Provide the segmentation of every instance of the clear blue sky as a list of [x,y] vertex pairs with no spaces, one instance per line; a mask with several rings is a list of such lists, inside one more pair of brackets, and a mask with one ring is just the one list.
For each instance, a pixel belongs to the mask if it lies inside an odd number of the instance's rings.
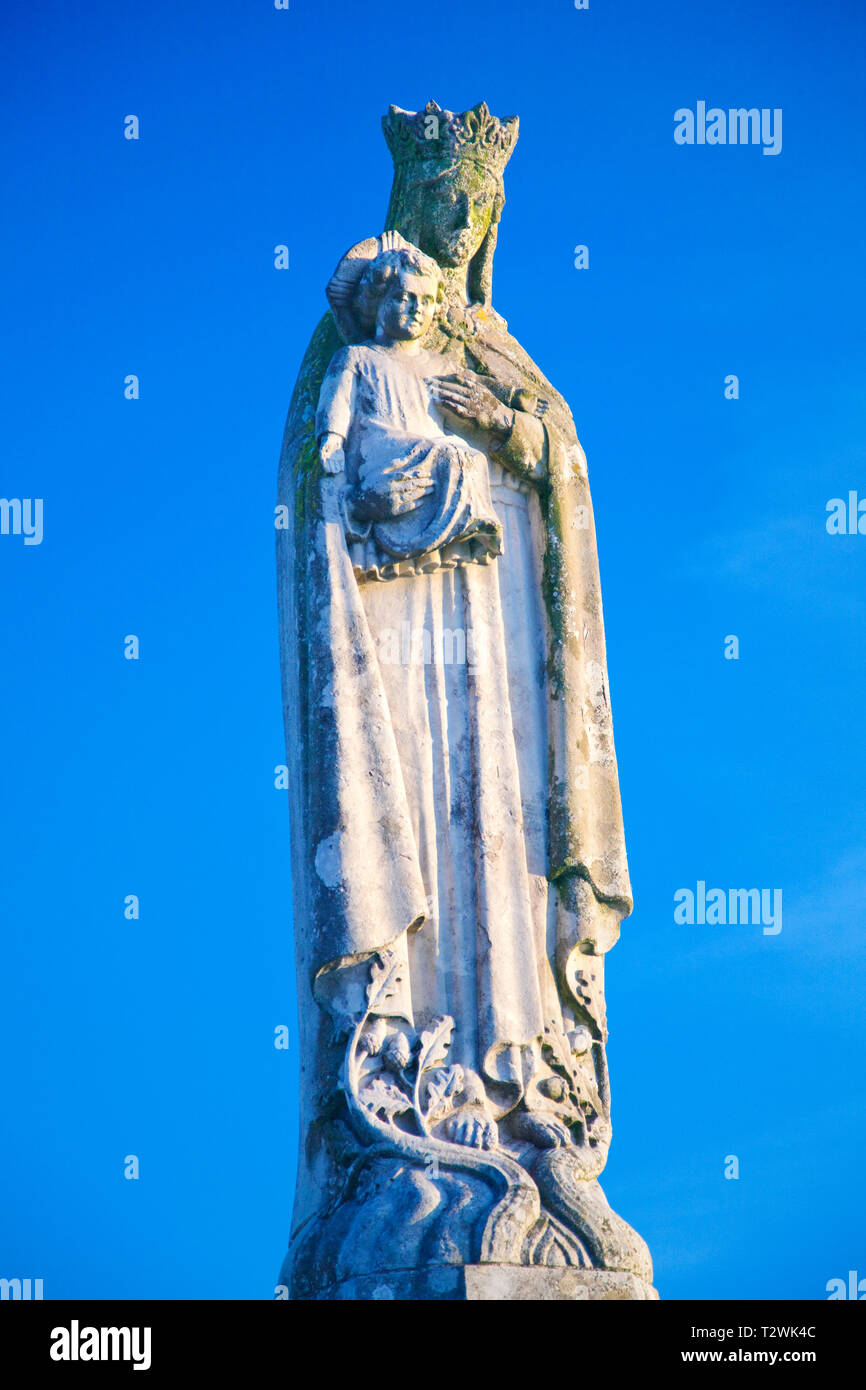
[[[274,1027],[295,1024],[287,801],[272,783],[282,749],[272,521],[279,444],[293,380],[338,255],[383,224],[391,172],[378,121],[390,103],[464,108],[479,101],[522,119],[494,271],[494,304],[571,404],[588,457],[598,523],[614,714],[636,909],[607,965],[615,1137],[604,1185],[613,1204],[650,1242],[662,1297],[824,1298],[827,1280],[866,1268],[864,1210],[864,995],[866,536],[828,536],[826,502],[866,486],[864,435],[864,12],[856,1],[699,4],[498,0],[384,8],[301,0],[282,13],[265,0],[72,5],[8,0],[4,8],[4,352],[1,496],[45,499],[42,545],[0,535],[3,751],[0,1004],[6,1036],[0,1147],[0,1276],[43,1277],[46,1297],[270,1298],[286,1242],[294,1177],[297,1052],[273,1049]],[[674,144],[674,110],[699,102],[783,110],[783,151]],[[673,894],[697,884],[783,889],[783,930],[675,924]],[[140,661],[123,659],[125,635],[140,636]],[[140,921],[124,920],[125,895],[140,896]],[[140,116],[140,140],[123,139],[125,115]],[[290,270],[273,269],[276,244],[290,246]],[[123,1179],[125,1155],[140,1157],[140,1180]],[[589,245],[590,269],[574,269],[574,245]],[[140,376],[140,400],[123,399],[127,374]],[[726,636],[739,636],[739,660],[723,659]],[[739,376],[740,399],[723,398],[727,375]],[[726,1155],[739,1157],[740,1179],[724,1179]]]

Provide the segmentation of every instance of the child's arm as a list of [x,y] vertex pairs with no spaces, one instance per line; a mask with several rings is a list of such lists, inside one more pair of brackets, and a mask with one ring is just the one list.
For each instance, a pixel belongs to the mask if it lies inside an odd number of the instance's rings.
[[334,432],[328,432],[319,441],[319,452],[323,468],[326,473],[334,475],[344,471],[345,465],[344,437]]
[[345,442],[351,422],[354,397],[355,372],[349,349],[342,349],[334,356],[322,384],[316,414],[316,436],[323,469],[329,474],[338,474],[345,469]]

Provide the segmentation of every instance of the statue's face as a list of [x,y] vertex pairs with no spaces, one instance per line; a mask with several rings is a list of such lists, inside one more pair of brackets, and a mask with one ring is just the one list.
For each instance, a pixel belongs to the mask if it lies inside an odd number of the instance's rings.
[[497,190],[495,181],[481,172],[473,163],[447,175],[420,190],[422,219],[421,248],[444,266],[457,267],[467,265],[480,248],[489,229]]
[[436,311],[438,283],[434,277],[421,275],[410,271],[400,271],[388,284],[377,313],[377,334],[387,340],[410,340],[422,337],[430,327]]

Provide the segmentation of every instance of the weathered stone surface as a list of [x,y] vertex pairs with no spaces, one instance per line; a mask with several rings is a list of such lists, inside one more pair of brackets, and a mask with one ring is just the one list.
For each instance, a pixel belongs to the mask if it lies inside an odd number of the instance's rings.
[[466,1301],[650,1301],[658,1299],[658,1294],[649,1284],[631,1274],[602,1270],[589,1271],[557,1268],[517,1267],[509,1265],[475,1265],[465,1269]]
[[510,1263],[456,1266],[429,1266],[412,1270],[387,1270],[371,1275],[350,1278],[321,1292],[317,1299],[323,1301],[654,1301],[659,1297],[651,1285],[632,1274],[612,1271],[516,1266]]
[[283,684],[292,818],[292,873],[301,1023],[301,1150],[292,1239],[282,1278],[296,1298],[653,1298],[650,1256],[641,1238],[611,1211],[597,1182],[611,1141],[602,965],[631,906],[610,708],[597,556],[586,463],[568,407],[509,332],[491,304],[492,261],[503,198],[502,174],[517,137],[517,118],[498,122],[483,105],[458,115],[430,104],[423,113],[391,110],[383,123],[396,168],[386,232],[354,243],[327,285],[330,310],[312,337],[294,393],[284,440],[279,496],[291,523],[277,532]]

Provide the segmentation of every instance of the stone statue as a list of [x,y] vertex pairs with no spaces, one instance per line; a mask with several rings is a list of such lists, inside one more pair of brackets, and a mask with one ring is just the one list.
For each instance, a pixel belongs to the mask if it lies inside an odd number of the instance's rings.
[[280,472],[278,547],[281,649],[292,824],[292,873],[301,1037],[301,1146],[292,1236],[282,1278],[295,1299],[646,1299],[656,1297],[646,1244],[609,1208],[598,1182],[611,1138],[602,962],[631,906],[609,700],[597,555],[585,460],[568,407],[512,336],[491,303],[492,262],[503,199],[503,173],[517,138],[517,118],[497,120],[483,104],[459,115],[430,104],[418,114],[392,107],[382,123],[396,168],[385,232],[353,244],[326,287],[330,309],[312,336],[290,406]]

